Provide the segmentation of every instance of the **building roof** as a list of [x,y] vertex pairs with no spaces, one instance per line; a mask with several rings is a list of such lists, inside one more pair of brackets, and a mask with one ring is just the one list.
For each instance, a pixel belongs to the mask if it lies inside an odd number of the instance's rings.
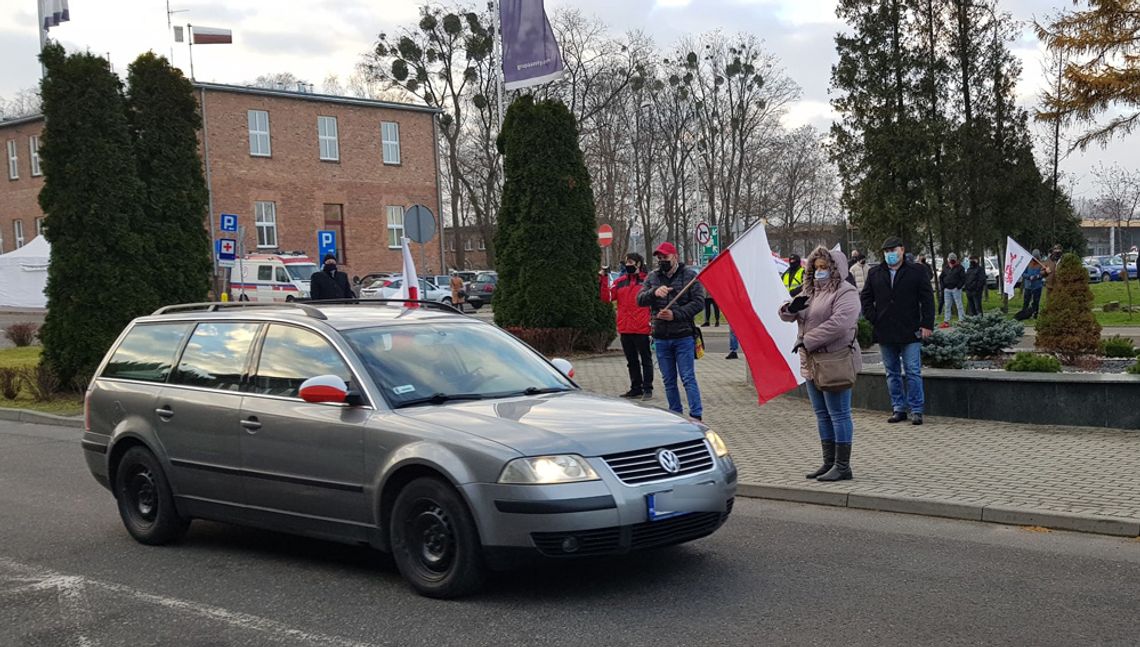
[[36,114],[8,119],[0,120],[0,128],[22,125],[43,120],[43,114]]
[[[1095,220],[1086,219],[1081,221],[1080,228],[1112,228],[1118,226],[1117,222],[1114,220],[1099,219]],[[1118,225],[1122,228],[1140,228],[1140,218],[1135,218],[1130,222],[1125,222],[1122,220]]]
[[434,114],[442,112],[440,109],[422,105],[348,97],[290,90],[200,82],[193,82],[195,88],[218,92],[224,92],[298,100],[366,107],[429,113]]

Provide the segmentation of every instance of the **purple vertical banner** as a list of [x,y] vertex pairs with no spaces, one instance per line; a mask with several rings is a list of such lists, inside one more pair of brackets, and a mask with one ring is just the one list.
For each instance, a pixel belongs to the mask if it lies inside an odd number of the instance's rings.
[[515,90],[551,81],[563,76],[564,66],[559,46],[545,12],[543,0],[500,0],[500,17],[503,59],[504,87],[508,90]]

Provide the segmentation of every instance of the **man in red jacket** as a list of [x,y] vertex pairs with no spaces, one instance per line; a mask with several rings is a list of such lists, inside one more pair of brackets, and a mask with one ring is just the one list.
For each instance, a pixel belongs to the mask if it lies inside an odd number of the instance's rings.
[[610,285],[608,272],[602,271],[599,278],[601,299],[606,302],[617,302],[617,326],[630,375],[631,385],[629,391],[620,397],[639,398],[646,400],[652,398],[654,372],[650,342],[650,308],[637,306],[637,296],[647,276],[643,266],[643,259],[639,254],[631,252],[625,258],[623,275]]

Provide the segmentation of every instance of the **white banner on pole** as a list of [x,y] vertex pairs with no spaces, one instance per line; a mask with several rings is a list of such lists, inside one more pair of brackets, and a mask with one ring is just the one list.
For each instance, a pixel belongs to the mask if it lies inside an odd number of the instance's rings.
[[1017,282],[1029,265],[1032,258],[1031,254],[1010,237],[1007,237],[1007,245],[1003,278],[1003,292],[1010,297],[1014,297],[1015,287]]

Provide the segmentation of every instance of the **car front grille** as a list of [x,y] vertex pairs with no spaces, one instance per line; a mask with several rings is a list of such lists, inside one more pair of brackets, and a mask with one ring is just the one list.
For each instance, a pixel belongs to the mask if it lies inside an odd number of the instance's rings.
[[[610,527],[583,531],[555,532],[535,532],[530,535],[539,552],[548,557],[583,557],[625,553],[634,550],[649,549],[673,545],[709,536],[727,520],[732,510],[734,499],[727,499],[725,512],[691,513],[656,521],[649,521],[623,527]],[[573,539],[571,551],[566,549],[568,539]]]
[[[664,446],[609,455],[602,458],[622,482],[631,485],[635,485],[707,471],[713,467],[713,458],[705,441],[701,439]],[[658,460],[657,454],[660,449],[669,449],[677,455],[681,468],[675,473],[669,473]]]
[[632,526],[631,549],[644,549],[671,545],[703,537],[712,533],[718,528],[726,514],[719,512],[705,512],[688,514],[663,520],[640,523]]

